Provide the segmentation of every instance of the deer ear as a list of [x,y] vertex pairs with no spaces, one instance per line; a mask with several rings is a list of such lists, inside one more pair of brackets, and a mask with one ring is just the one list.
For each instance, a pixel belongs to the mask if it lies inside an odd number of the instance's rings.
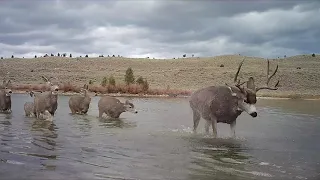
[[249,77],[248,81],[247,82],[247,88],[253,90],[255,90],[255,86],[254,79],[253,77]]

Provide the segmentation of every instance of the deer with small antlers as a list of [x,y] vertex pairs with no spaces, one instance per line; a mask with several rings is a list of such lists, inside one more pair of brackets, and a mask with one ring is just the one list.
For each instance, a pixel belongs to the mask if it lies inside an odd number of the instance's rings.
[[50,87],[50,91],[46,91],[36,95],[34,98],[34,111],[37,118],[39,119],[40,117],[48,112],[52,115],[50,116],[54,116],[56,109],[57,111],[58,102],[57,104],[58,94],[59,89],[58,85],[53,85],[49,79],[43,76],[41,76],[44,81],[45,81],[47,86]]
[[87,113],[90,106],[91,98],[88,93],[88,86],[86,83],[82,89],[81,87],[81,93],[82,91],[83,95],[73,95],[69,100],[69,107],[71,111],[71,114],[85,114]]
[[[266,86],[260,87],[255,87],[254,77],[249,77],[248,81],[242,82],[238,80],[238,76],[241,68],[245,59],[245,57],[239,65],[236,73],[234,79],[234,85],[228,85],[228,84],[217,86],[211,86],[200,89],[194,92],[191,96],[189,102],[191,108],[193,113],[193,130],[195,134],[200,120],[202,118],[206,120],[205,129],[206,134],[208,134],[210,125],[212,125],[213,132],[213,136],[217,138],[217,123],[225,123],[230,125],[231,132],[231,136],[235,137],[235,133],[236,121],[237,117],[244,111],[254,118],[258,115],[255,105],[257,101],[256,96],[257,92],[264,89],[269,90],[276,90],[279,83],[279,79],[273,88],[268,85],[270,81],[274,76],[278,70],[278,65],[273,73],[269,77],[270,63],[268,59],[267,72],[267,79]],[[246,83],[246,87],[242,85]]]

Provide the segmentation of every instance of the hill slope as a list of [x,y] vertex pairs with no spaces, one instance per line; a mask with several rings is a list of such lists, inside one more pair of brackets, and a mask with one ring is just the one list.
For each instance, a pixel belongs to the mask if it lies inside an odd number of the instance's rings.
[[[123,83],[125,71],[129,66],[133,69],[135,77],[141,76],[147,79],[150,84],[150,88],[165,88],[167,87],[192,91],[202,87],[227,83],[232,83],[233,78],[239,63],[245,57],[237,55],[226,55],[207,58],[191,58],[162,60],[150,59],[111,58],[72,58],[52,57],[25,59],[8,59],[0,60],[0,77],[6,76],[14,83],[30,83],[34,84],[42,81],[40,77],[42,75],[56,77],[59,81],[82,85],[90,80],[95,80],[99,85],[103,77],[113,75],[118,83]],[[277,91],[262,90],[259,94],[272,96],[297,95],[320,95],[320,56],[313,57],[310,55],[301,55],[282,59],[271,60],[271,64],[270,69],[273,71],[276,65],[279,64],[279,70],[275,78],[281,78],[280,89]],[[247,57],[240,72],[239,77],[243,79],[253,75],[257,85],[262,85],[265,83],[267,62],[263,58],[251,57]],[[225,67],[219,67],[222,63]],[[7,71],[10,74],[6,75]]]

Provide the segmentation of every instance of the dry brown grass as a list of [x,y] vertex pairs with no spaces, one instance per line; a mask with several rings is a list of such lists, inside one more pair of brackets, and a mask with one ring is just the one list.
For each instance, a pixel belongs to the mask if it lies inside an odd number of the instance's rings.
[[[104,94],[109,93],[113,93],[132,94],[136,94],[145,95],[143,94],[152,95],[180,95],[187,96],[191,94],[191,92],[189,91],[184,90],[168,89],[150,89],[146,91],[144,91],[142,85],[132,84],[128,85],[124,85],[120,84],[121,85],[109,85],[104,87],[100,85],[89,85],[89,91],[96,93]],[[25,91],[43,91],[46,89],[36,84],[17,84],[12,87],[12,90]],[[79,93],[81,88],[81,86],[73,85],[70,83],[63,83],[59,84],[59,89],[63,92],[75,92]]]
[[[141,87],[136,85],[128,86],[124,86],[124,77],[126,69],[130,67],[133,69],[135,77],[141,76],[147,79],[150,85],[150,90],[145,93],[156,94],[188,94],[196,89],[212,85],[219,85],[232,82],[233,77],[238,65],[244,56],[234,55],[227,55],[205,58],[191,58],[162,60],[152,59],[108,58],[76,58],[50,57],[31,59],[19,59],[17,58],[0,60],[0,77],[5,77],[11,80],[17,89],[35,89],[40,90],[45,87],[37,85],[42,82],[40,76],[43,75],[56,78],[55,82],[60,84],[63,91],[76,91],[90,80],[94,81],[94,85],[90,85],[90,90],[103,93],[107,92],[136,93],[141,93]],[[263,90],[257,94],[261,96],[308,96],[306,95],[315,96],[320,95],[320,58],[317,54],[315,58],[310,55],[302,55],[300,56],[288,57],[284,59],[276,59],[271,61],[271,69],[274,69],[276,63],[279,64],[279,71],[276,77],[281,79],[279,91],[273,91]],[[254,77],[257,85],[264,85],[266,77],[266,63],[265,59],[248,56],[238,77],[243,78]],[[117,86],[100,87],[100,83],[103,77],[114,75]],[[167,86],[172,87],[167,90]],[[220,67],[223,63],[224,67]]]

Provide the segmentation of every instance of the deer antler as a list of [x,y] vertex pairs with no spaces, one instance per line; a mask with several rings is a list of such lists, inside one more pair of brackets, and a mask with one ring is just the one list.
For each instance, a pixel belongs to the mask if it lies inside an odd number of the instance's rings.
[[41,76],[42,78],[45,82],[49,82],[49,81],[45,76]]
[[238,87],[242,92],[243,88],[241,88],[242,85],[246,83],[246,81],[242,82],[239,80],[241,79],[237,80],[237,79],[242,66],[245,59],[245,57],[240,63],[239,65],[236,73],[234,79],[235,86]]
[[269,83],[273,76],[277,73],[278,69],[278,65],[277,64],[275,71],[270,75],[272,76],[269,76],[270,66],[270,62],[268,59],[267,70],[267,79],[266,86],[256,88],[256,92],[258,92],[258,91],[263,89],[272,90],[276,90],[278,89],[277,85],[278,87],[280,80],[278,80],[274,87],[269,87]]

